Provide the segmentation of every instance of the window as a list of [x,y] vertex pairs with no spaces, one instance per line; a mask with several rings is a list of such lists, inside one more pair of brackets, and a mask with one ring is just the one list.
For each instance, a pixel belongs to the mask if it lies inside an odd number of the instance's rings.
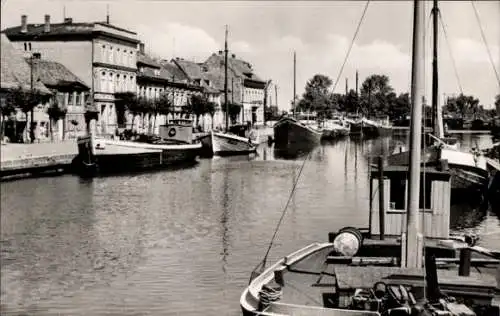
[[81,102],[82,101],[81,98],[81,92],[76,92],[75,103],[76,106],[80,106],[82,105]]
[[106,61],[106,45],[102,45],[101,52],[101,59],[103,62]]
[[[432,186],[432,182],[430,178],[429,177],[425,177],[425,181],[422,180],[424,180],[421,176],[420,183],[420,192],[419,197],[420,195],[419,204],[419,208],[422,209],[430,209],[431,207],[431,195],[432,189],[431,191]],[[425,204],[424,201],[424,197],[425,199]]]
[[110,72],[108,76],[108,91],[106,92],[113,93],[114,93],[113,76],[114,75]]
[[122,61],[124,65],[128,65],[128,59],[127,61],[128,53],[126,50],[123,50],[123,53],[121,57],[122,59]]
[[115,91],[118,92],[122,91],[122,80],[120,75],[118,73],[115,78],[116,79],[115,86]]
[[24,46],[24,51],[27,51],[27,44],[25,41]]
[[120,48],[117,48],[116,53],[115,61],[117,64],[121,64],[122,62],[122,57],[120,53]]
[[73,91],[72,93],[71,91],[68,95],[68,105],[74,105]]
[[391,178],[390,181],[390,186],[389,201],[392,209],[400,210],[404,210],[406,207],[405,203],[406,187],[406,179],[402,178]]
[[130,55],[129,64],[127,65],[132,66],[133,66],[134,63],[133,58],[133,51],[130,51]]
[[130,83],[129,81],[130,86],[129,89],[132,90],[133,90],[134,84],[134,76],[131,75],[130,78]]
[[111,64],[113,61],[113,49],[111,46],[109,49],[108,60]]
[[32,50],[32,46],[31,43],[28,43],[29,52],[30,51]]
[[102,92],[106,92],[107,90],[107,88],[106,73],[104,72],[101,73],[100,82],[100,89]]

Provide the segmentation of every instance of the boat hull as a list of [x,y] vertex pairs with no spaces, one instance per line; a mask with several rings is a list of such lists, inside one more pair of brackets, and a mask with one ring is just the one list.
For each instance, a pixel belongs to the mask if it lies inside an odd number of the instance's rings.
[[274,129],[274,136],[275,148],[284,149],[289,147],[314,146],[319,144],[322,136],[322,133],[311,128],[291,118],[283,118],[275,124]]
[[210,133],[211,139],[212,151],[214,155],[240,155],[252,153],[256,152],[257,148],[257,144],[253,143],[251,140],[235,135],[225,133],[213,132]]
[[191,164],[195,163],[202,147],[201,143],[172,145],[162,145],[125,141],[118,141],[101,139],[97,141],[89,137],[84,137],[78,140],[79,153],[77,159],[77,172],[85,176],[100,174],[119,173],[144,170],[159,169],[185,164]]

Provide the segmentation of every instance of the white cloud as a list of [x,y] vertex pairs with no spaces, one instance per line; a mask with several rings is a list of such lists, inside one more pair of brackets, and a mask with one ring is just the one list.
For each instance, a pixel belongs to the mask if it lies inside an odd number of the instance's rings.
[[254,51],[254,49],[252,48],[248,42],[242,41],[237,41],[233,43],[230,43],[230,50],[237,54],[242,53],[253,53]]
[[[467,38],[459,38],[452,41],[451,45],[452,49],[452,53],[456,62],[471,63],[490,63],[490,62],[486,48],[482,42],[477,41]],[[488,44],[492,58],[497,68],[499,64],[500,49],[498,45],[492,45],[489,42]]]

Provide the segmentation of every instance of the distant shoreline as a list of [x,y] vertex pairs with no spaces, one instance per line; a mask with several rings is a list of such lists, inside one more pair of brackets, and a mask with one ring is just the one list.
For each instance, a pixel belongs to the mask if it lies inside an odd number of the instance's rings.
[[[455,134],[488,134],[492,131],[488,130],[448,130],[448,133]],[[392,126],[393,130],[405,131],[409,130],[409,127],[401,126]],[[430,128],[426,128],[426,130],[431,131],[431,129]]]

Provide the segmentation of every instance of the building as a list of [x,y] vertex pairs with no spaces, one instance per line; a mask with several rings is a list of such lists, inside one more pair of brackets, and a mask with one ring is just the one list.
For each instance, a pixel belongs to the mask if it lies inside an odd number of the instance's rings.
[[[238,119],[240,123],[245,123],[250,122],[254,125],[260,125],[264,124],[264,93],[267,86],[267,82],[259,78],[254,72],[251,64],[243,60],[236,58],[236,54],[231,54],[228,58],[228,90],[231,90],[230,99],[235,103],[242,105],[242,109]],[[224,76],[224,64],[225,57],[223,51],[219,51],[217,55],[214,53],[203,63],[209,70],[216,71]]]
[[166,123],[168,119],[177,118],[181,117],[188,107],[191,96],[195,94],[201,95],[204,89],[200,86],[192,83],[188,77],[175,63],[165,60],[161,61],[157,61],[144,53],[144,44],[141,42],[137,60],[137,96],[155,102],[162,97],[166,98],[170,101],[171,107],[171,113],[167,115],[160,115],[155,118],[148,114],[144,115],[138,124],[134,128],[140,132],[152,131],[154,125],[154,132],[158,132],[158,126]]
[[[3,110],[8,101],[9,94],[13,91],[20,88],[28,93],[32,89],[48,96],[52,93],[43,83],[38,80],[31,80],[34,76],[29,63],[27,63],[21,52],[17,50],[4,34],[1,34],[1,47],[0,88],[0,97],[1,107]],[[31,114],[25,115],[17,106],[14,113],[2,113],[0,119],[5,128],[5,135],[13,142],[27,141],[29,137],[26,127],[28,121],[31,121]],[[34,108],[33,115],[33,121],[36,126],[45,128],[48,124],[49,120],[46,110],[47,104],[39,104]],[[33,65],[36,66],[36,59]]]
[[224,78],[219,71],[209,71],[208,67],[202,64],[180,58],[174,58],[172,61],[188,78],[191,83],[202,88],[209,102],[215,103],[215,112],[212,118],[209,114],[205,114],[202,119],[202,125],[205,131],[212,128],[222,129],[225,118],[225,112],[223,112],[221,107],[224,89]]
[[91,88],[88,100],[83,100],[96,106],[98,113],[97,132],[105,134],[114,133],[117,123],[114,93],[126,91],[136,92],[136,70],[137,46],[138,42],[136,33],[110,24],[109,19],[105,22],[73,22],[72,18],[65,18],[62,23],[51,23],[49,15],[45,15],[45,23],[35,24],[27,24],[27,15],[21,15],[21,26],[8,28],[3,31],[14,45],[25,52],[26,58],[35,53],[39,53],[47,59],[61,63]]
[[57,101],[59,107],[66,109],[66,114],[63,120],[57,120],[52,128],[52,132],[57,140],[75,138],[86,134],[87,126],[85,119],[86,105],[86,100],[89,100],[90,88],[84,82],[60,63],[41,59],[38,59],[34,68],[34,78],[41,81],[46,87],[50,89]]

